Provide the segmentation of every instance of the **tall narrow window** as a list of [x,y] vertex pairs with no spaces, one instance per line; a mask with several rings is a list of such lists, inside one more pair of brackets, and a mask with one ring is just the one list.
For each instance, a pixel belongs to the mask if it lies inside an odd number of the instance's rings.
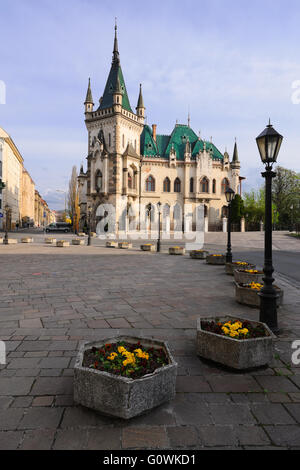
[[193,193],[194,191],[194,178],[190,178],[190,192]]
[[108,138],[109,136],[109,148],[111,145],[111,135],[110,132]]
[[132,189],[133,185],[133,182],[131,173],[128,173],[128,189]]
[[163,191],[166,192],[170,192],[170,179],[167,177],[166,177],[163,184]]
[[95,178],[95,184],[96,190],[97,192],[101,191],[103,182],[103,176],[101,171],[99,169],[96,173]]
[[122,136],[122,145],[124,149],[125,143],[124,133]]
[[155,182],[154,178],[150,175],[146,180],[146,191],[153,191],[151,192],[155,191]]
[[216,181],[217,180],[213,179],[212,190],[212,191],[215,195],[216,191]]
[[200,183],[200,191],[203,193],[208,193],[209,191],[209,182],[207,178],[208,177],[203,177]]
[[174,182],[174,192],[180,193],[181,191],[181,182],[179,178],[176,178]]
[[222,181],[221,188],[221,192],[224,194],[227,188],[229,188],[229,182],[227,178],[224,178]]

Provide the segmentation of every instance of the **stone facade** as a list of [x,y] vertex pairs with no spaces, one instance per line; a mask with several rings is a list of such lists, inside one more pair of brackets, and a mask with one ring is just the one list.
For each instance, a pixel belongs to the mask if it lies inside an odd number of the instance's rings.
[[162,207],[163,226],[168,230],[176,230],[177,220],[187,213],[191,213],[191,225],[195,229],[196,211],[199,206],[204,205],[205,229],[222,227],[222,219],[227,213],[225,190],[229,186],[236,192],[240,192],[240,166],[236,144],[231,162],[227,151],[223,155],[211,141],[205,141],[195,134],[189,125],[176,124],[170,136],[157,134],[157,126],[153,124],[152,129],[145,123],[145,109],[141,86],[135,113],[131,109],[119,57],[117,37],[115,32],[115,38],[112,65],[103,95],[100,99],[98,108],[94,110],[90,80],[85,102],[85,122],[88,132],[88,151],[86,172],[82,166],[78,177],[79,189],[79,201],[81,213],[80,229],[91,223],[92,230],[96,230],[98,223],[104,215],[104,210],[98,208],[102,204],[113,204],[117,221],[116,231],[127,230],[131,227],[138,228],[152,224],[144,208],[150,203],[154,208],[160,200]]

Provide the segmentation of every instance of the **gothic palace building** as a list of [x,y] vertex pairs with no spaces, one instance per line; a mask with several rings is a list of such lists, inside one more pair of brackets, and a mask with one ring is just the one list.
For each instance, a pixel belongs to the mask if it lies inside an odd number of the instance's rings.
[[[79,188],[79,199],[81,215],[80,224],[81,230],[90,217],[92,230],[96,230],[97,223],[100,219],[98,207],[102,204],[113,204],[118,221],[125,206],[132,218],[142,216],[133,208],[144,207],[150,203],[154,208],[160,200],[163,209],[162,213],[169,216],[171,231],[174,226],[176,207],[180,207],[183,215],[187,206],[194,215],[198,206],[204,204],[205,229],[213,230],[220,226],[227,209],[225,190],[229,185],[236,193],[241,191],[240,165],[236,142],[231,162],[227,151],[223,155],[212,142],[205,141],[195,134],[189,125],[176,124],[170,136],[157,134],[157,127],[154,123],[151,129],[145,122],[145,110],[141,85],[135,113],[131,107],[120,63],[116,26],[112,64],[103,95],[100,99],[98,108],[94,109],[90,80],[85,101],[85,122],[88,132],[87,172],[81,167],[78,178]],[[121,229],[117,222],[116,230]]]

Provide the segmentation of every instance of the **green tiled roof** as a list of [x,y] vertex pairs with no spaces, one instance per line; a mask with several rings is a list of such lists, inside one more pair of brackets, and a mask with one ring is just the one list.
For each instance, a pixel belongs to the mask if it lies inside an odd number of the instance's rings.
[[[145,125],[141,136],[141,154],[146,156],[169,159],[169,155],[172,148],[175,150],[177,160],[183,161],[186,144],[188,140],[191,146],[192,159],[195,159],[199,151],[203,151],[204,145],[204,141],[199,139],[193,130],[188,125],[179,125],[177,124],[172,132],[171,136],[157,134],[156,139],[156,143],[154,142],[151,129],[148,125]],[[213,159],[223,160],[223,155],[212,142],[205,141],[207,151],[211,150]]]
[[122,92],[122,107],[126,110],[132,113],[132,111],[129,100],[124,79],[121,67],[121,65],[117,63],[112,64],[111,68],[106,84],[102,100],[99,109],[109,108],[113,106],[113,92],[117,90],[118,84],[118,78]]
[[111,67],[100,106],[99,107],[100,111],[102,109],[109,108],[113,106],[113,93],[121,89],[122,95],[122,107],[126,110],[132,113],[132,111],[129,100],[123,75],[120,63],[118,47],[117,34],[117,28],[115,25],[115,34],[114,43],[113,58]]

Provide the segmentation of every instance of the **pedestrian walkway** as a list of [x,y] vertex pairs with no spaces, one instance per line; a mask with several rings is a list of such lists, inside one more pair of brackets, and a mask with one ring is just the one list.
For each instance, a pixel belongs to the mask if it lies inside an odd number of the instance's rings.
[[[202,261],[183,256],[142,252],[137,249],[127,250],[108,249],[100,246],[87,247],[83,246],[61,249],[39,245],[27,246],[0,246],[0,339],[5,341],[9,352],[6,366],[0,366],[0,449],[131,449],[278,448],[300,448],[300,367],[291,365],[292,341],[300,338],[300,303],[298,291],[283,279],[277,283],[285,288],[284,306],[279,310],[279,321],[282,332],[276,344],[276,354],[270,367],[243,373],[229,370],[198,358],[195,353],[196,321],[199,316],[231,315],[258,320],[258,310],[242,306],[235,302],[232,277],[225,275],[223,267],[209,266]],[[173,401],[128,422],[110,418],[74,405],[72,397],[73,387],[73,367],[80,340],[105,339],[124,333],[167,340],[178,364],[177,395]]]

